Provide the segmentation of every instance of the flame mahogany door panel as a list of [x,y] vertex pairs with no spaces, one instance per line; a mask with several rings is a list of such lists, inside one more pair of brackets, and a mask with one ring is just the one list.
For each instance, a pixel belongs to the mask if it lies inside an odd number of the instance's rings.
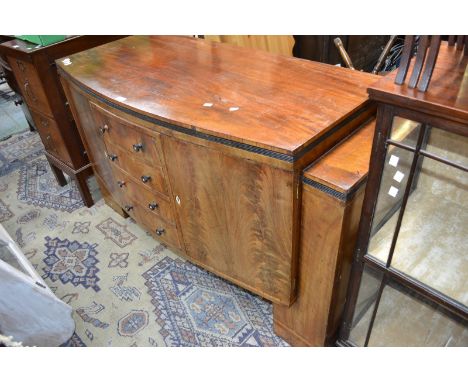
[[292,272],[293,190],[293,172],[280,169],[263,164],[230,156],[223,152],[169,137],[163,136],[163,146],[169,178],[176,200],[176,209],[185,244],[187,258],[214,272],[247,288],[272,301],[288,305],[292,295]]

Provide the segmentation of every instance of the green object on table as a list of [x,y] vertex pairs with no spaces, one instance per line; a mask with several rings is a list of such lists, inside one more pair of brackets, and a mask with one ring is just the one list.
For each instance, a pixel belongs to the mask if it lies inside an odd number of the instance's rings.
[[14,37],[16,37],[20,39],[44,46],[45,46],[65,40],[68,37],[65,35],[18,35]]

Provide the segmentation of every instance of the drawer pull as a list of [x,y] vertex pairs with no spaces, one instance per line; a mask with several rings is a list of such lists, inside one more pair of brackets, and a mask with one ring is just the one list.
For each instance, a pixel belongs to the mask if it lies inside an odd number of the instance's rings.
[[159,228],[157,229],[156,230],[156,235],[161,236],[165,233],[165,229],[163,228]]
[[48,127],[49,124],[47,120],[42,118],[41,119],[41,125],[44,127]]
[[116,155],[112,154],[108,154],[108,158],[112,161],[114,161],[119,157]]
[[109,130],[109,128],[107,124],[103,124],[105,125],[99,128],[99,129],[102,135],[107,131]]
[[146,183],[151,180],[151,176],[148,176],[145,175],[141,176],[141,179],[143,183]]
[[121,187],[125,186],[126,182],[124,181],[118,181],[117,183],[120,188],[123,188]]
[[133,150],[136,152],[142,151],[143,149],[143,144],[141,143],[136,143],[138,144],[133,144]]
[[129,212],[129,211],[133,210],[133,206],[129,205],[127,205],[124,207],[127,212]]
[[148,205],[149,209],[154,210],[160,207],[159,206],[157,203],[153,202]]

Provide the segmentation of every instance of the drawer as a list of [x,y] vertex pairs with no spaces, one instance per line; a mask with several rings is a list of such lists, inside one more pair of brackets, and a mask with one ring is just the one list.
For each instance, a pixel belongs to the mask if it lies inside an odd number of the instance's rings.
[[49,116],[53,116],[47,97],[39,77],[34,66],[30,63],[13,57],[9,57],[10,64],[21,89],[21,91],[29,107],[39,111]]
[[48,152],[62,161],[70,165],[71,165],[71,158],[69,154],[68,150],[62,137],[59,129],[54,119],[48,117],[32,110],[30,110],[33,119],[39,134],[47,152]]
[[130,199],[124,198],[122,207],[136,222],[140,224],[155,236],[159,240],[172,246],[180,248],[180,243],[178,238],[178,234],[176,226],[161,219],[153,213],[149,211],[143,206],[136,202]]
[[115,176],[116,188],[118,188],[122,196],[127,203],[130,199],[131,200],[140,204],[144,209],[153,214],[164,219],[173,224],[175,224],[174,213],[173,215],[171,203],[160,196],[153,193],[136,183],[134,179],[124,172],[119,170],[116,166],[113,166],[113,172]]
[[137,160],[130,154],[126,151],[109,142],[106,144],[107,150],[107,156],[110,162],[115,166],[117,166],[135,178],[137,182],[149,190],[153,190],[167,195],[168,191],[165,177],[162,168],[154,165],[150,166],[145,162]]
[[122,209],[132,218],[136,221],[140,221],[139,220],[137,216],[137,209],[138,209],[142,208],[138,204],[131,201],[126,198],[122,195],[121,194],[121,198],[119,202]]
[[92,103],[91,105],[96,122],[96,126],[103,138],[106,144],[114,144],[126,152],[133,159],[139,160],[153,166],[161,166],[161,145],[158,132],[154,137],[144,133],[142,128],[115,115]]
[[179,242],[177,229],[175,225],[168,223],[164,221],[151,212],[150,212],[143,207],[136,203],[134,205],[135,209],[136,221],[139,222],[147,228],[157,239],[175,247],[180,248],[180,242]]

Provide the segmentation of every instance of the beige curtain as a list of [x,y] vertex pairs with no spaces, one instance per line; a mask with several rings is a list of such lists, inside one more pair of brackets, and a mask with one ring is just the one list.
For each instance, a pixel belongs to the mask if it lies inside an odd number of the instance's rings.
[[234,45],[267,51],[273,53],[292,56],[292,51],[294,44],[294,40],[293,36],[279,35],[205,35],[205,39],[212,41],[222,42]]

